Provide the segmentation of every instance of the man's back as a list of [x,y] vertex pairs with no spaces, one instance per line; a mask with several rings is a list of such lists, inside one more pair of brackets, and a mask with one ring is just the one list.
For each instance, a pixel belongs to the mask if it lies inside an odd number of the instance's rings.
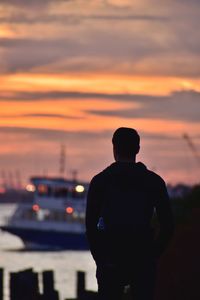
[[[91,252],[98,268],[96,273],[98,286],[98,293],[101,300],[122,300],[124,285],[130,284],[134,300],[153,300],[154,296],[157,259],[166,248],[173,232],[173,216],[165,183],[161,177],[150,171],[141,163],[136,163],[136,156],[140,149],[140,137],[135,129],[123,127],[120,127],[114,132],[112,140],[113,148],[113,154],[116,162],[112,164],[102,172],[92,178],[90,185],[87,198],[86,221],[86,230]],[[154,212],[156,213],[160,229],[158,235],[155,236],[151,226],[151,223]]]
[[[139,251],[146,252],[147,256],[149,251],[154,251],[152,242],[153,234],[151,223],[155,209],[161,222],[162,240],[169,238],[167,232],[171,231],[173,226],[172,214],[170,208],[168,196],[165,184],[161,177],[147,169],[145,165],[141,163],[130,163],[116,162],[94,177],[91,183],[88,198],[86,221],[87,234],[89,238],[90,243],[94,249],[94,257],[98,257],[102,260],[105,256],[105,251],[111,250],[116,254],[123,254],[127,255],[130,250],[133,254],[133,249]],[[100,233],[98,227],[99,217],[104,223]],[[156,251],[158,253],[163,251],[163,246],[158,243]],[[99,245],[101,239],[102,244],[102,235],[104,235],[105,250],[103,245]],[[168,241],[162,241],[164,244]],[[163,232],[166,235],[163,237]]]

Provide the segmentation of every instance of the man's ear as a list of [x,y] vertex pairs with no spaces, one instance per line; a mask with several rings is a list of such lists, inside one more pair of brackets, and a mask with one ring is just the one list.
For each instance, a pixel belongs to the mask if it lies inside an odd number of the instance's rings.
[[113,144],[113,155],[116,162],[117,160],[117,156],[118,158],[115,147],[114,146]]
[[140,150],[140,145],[138,145],[138,147],[136,151],[136,154],[138,154]]

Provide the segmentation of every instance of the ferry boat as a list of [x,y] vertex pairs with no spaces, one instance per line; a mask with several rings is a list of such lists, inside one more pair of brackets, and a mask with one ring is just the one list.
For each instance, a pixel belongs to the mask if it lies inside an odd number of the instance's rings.
[[33,201],[30,203],[26,203],[20,202],[17,207],[13,215],[10,217],[5,225],[1,226],[1,229],[19,237],[23,242],[26,248],[32,249],[34,248],[47,249],[52,248],[60,249],[83,250],[89,249],[85,233],[85,220],[86,198],[88,187],[88,183],[79,182],[72,180],[68,180],[60,178],[33,177],[30,181],[29,189],[34,193]]

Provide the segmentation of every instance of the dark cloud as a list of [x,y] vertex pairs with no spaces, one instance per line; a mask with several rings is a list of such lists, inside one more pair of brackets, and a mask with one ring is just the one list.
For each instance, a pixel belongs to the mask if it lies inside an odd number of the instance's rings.
[[200,8],[200,4],[199,0],[190,0],[189,4],[188,1],[189,0],[175,0],[177,1],[171,0],[169,1],[167,0],[167,2],[172,4],[176,2],[178,4],[182,5],[186,5],[188,8],[188,3],[190,7],[191,6],[194,5],[195,7],[199,6]]
[[[81,141],[88,139],[94,140],[101,138],[111,139],[113,132],[112,130],[104,130],[97,133],[98,132],[90,131],[80,131],[58,130],[50,129],[36,128],[16,127],[6,126],[1,126],[0,130],[0,134],[5,134],[9,136],[9,134],[13,135],[24,135],[28,136],[33,140],[42,140],[46,141],[51,140],[55,141],[68,140],[68,141],[72,139],[74,140]],[[161,133],[155,134],[142,131],[138,133],[140,134],[142,138],[149,139],[162,140],[176,140],[180,138],[178,135],[176,136],[168,134],[159,134]],[[199,136],[195,136],[192,138],[200,138],[200,134]]]
[[70,91],[72,92],[64,91],[37,92],[17,92],[13,94],[7,93],[7,91],[0,93],[0,101],[39,101],[43,101],[51,99],[61,99],[65,100],[78,99],[100,99],[105,100],[133,102],[144,103],[160,103],[161,107],[165,101],[179,100],[177,101],[187,101],[194,100],[199,104],[200,92],[193,90],[178,90],[180,91],[175,91],[170,95],[162,96],[148,95],[124,93],[125,94],[97,93],[78,92]]
[[[23,13],[19,13],[17,14],[16,14],[8,16],[1,16],[0,18],[0,22],[4,23],[15,24],[28,24],[26,25],[35,24],[46,24],[50,23],[50,24],[54,23],[71,24],[75,25],[80,22],[81,18],[82,20],[81,16],[79,15],[48,15],[39,13],[34,15],[28,15]],[[86,17],[82,19],[88,19]]]
[[[20,65],[26,66],[26,61],[29,60],[31,65],[36,66],[42,64],[42,58],[44,61],[43,66],[49,60],[56,62],[59,59],[65,58],[68,59],[85,57],[85,62],[86,64],[91,57],[95,57],[98,65],[98,59],[112,56],[113,64],[126,62],[125,57],[129,57],[134,55],[134,60],[140,59],[161,52],[163,48],[156,44],[152,44],[151,39],[147,37],[145,38],[141,36],[137,38],[137,43],[133,43],[127,35],[121,36],[120,37],[118,31],[98,32],[98,39],[94,30],[89,38],[85,32],[85,41],[83,41],[84,36],[79,40],[73,37],[47,39],[29,38],[4,38],[0,39],[0,47],[6,51],[5,55],[8,65],[11,59],[11,67],[15,61],[20,61]],[[131,57],[132,64],[134,62]],[[39,58],[39,63],[36,62]]]
[[35,91],[37,92],[17,92],[13,94],[12,94],[5,92],[0,93],[0,101],[34,101],[43,101],[51,99],[60,100],[60,99],[65,100],[70,100],[72,99],[77,100],[81,99],[85,100],[90,99],[100,99],[104,100],[123,101],[139,101],[139,102],[148,100],[149,101],[154,101],[155,99],[160,100],[158,99],[163,99],[163,97],[155,96],[151,96],[132,94],[117,94],[95,93],[73,92],[57,91],[43,92],[39,92]]
[[200,107],[200,93],[193,91],[178,91],[180,92],[175,92],[169,96],[161,96],[153,99],[153,97],[144,96],[140,98],[139,97],[134,101],[137,103],[144,104],[137,108],[120,110],[89,110],[86,112],[97,115],[113,117],[113,116],[118,117],[135,119],[136,118],[153,118],[173,120],[179,120],[193,122],[200,122],[200,113],[199,115]]
[[[2,5],[15,5],[10,15],[6,14],[0,17],[0,22],[12,27],[12,31],[16,30],[15,25],[23,23],[23,33],[27,34],[27,39],[1,39],[1,46],[2,51],[1,56],[5,66],[3,72],[12,72],[29,71],[36,68],[49,66],[49,72],[64,71],[72,72],[89,70],[94,71],[105,69],[109,72],[133,74],[145,74],[200,77],[200,42],[198,30],[193,30],[199,26],[199,1],[191,0],[189,6],[186,0],[164,1],[160,4],[159,0],[145,1],[138,1],[126,7],[116,9],[108,6],[116,5],[114,1],[98,3],[79,1],[70,1],[70,8],[60,12],[59,4],[65,0],[32,0],[28,1],[24,0],[1,0]],[[46,30],[51,31],[52,25],[54,36],[49,41],[46,36]],[[55,4],[55,14],[45,7],[49,4]],[[88,10],[80,13],[80,7],[87,2]],[[37,39],[38,26],[41,26],[41,32],[42,40]],[[77,14],[73,12],[76,5],[78,7]],[[41,6],[46,9],[33,9]],[[48,27],[41,25],[48,23]],[[133,22],[137,23],[131,24],[126,22]],[[107,22],[114,22],[108,25]],[[19,27],[16,32],[20,32]]]
[[[13,6],[17,8],[21,7],[30,8],[44,8],[50,4],[53,3],[55,3],[55,0],[27,0],[1,0],[1,4],[7,6]],[[74,0],[56,0],[56,1],[61,3],[62,2],[70,2]]]
[[[108,73],[135,74],[181,76],[200,77],[200,46],[199,39],[191,37],[185,41],[185,33],[181,31],[179,35],[179,41],[175,40],[170,42],[164,46],[160,42],[155,42],[151,36],[144,35],[136,36],[127,33],[123,35],[116,31],[98,32],[91,31],[89,38],[85,32],[80,40],[74,37],[66,37],[51,39],[26,38],[22,39],[16,38],[5,38],[0,40],[1,58],[4,67],[3,72],[5,73],[33,71],[37,69],[43,70],[47,73],[80,72],[89,72],[106,71]],[[190,36],[190,31],[187,35]]]
[[38,118],[36,117],[52,118],[67,119],[81,119],[84,117],[69,116],[62,114],[55,114],[39,113],[33,113],[29,114],[22,114],[21,117],[34,117]]
[[[179,120],[193,122],[200,122],[200,117],[199,113],[200,109],[200,92],[190,90],[186,91],[178,91],[166,96],[155,96],[131,94],[116,94],[94,93],[64,92],[55,91],[49,92],[37,92],[29,93],[25,92],[17,93],[14,95],[4,94],[0,95],[0,101],[45,101],[50,99],[67,101],[70,100],[81,100],[94,99],[118,102],[127,102],[140,105],[137,107],[133,106],[133,108],[117,110],[85,110],[86,113],[97,115],[112,117],[118,117],[135,119],[136,118],[152,118],[174,120]],[[51,114],[42,113],[38,114],[25,114],[24,117],[46,117],[69,118],[69,116],[57,114]]]
[[6,62],[6,71],[11,72],[22,71],[26,71],[31,69],[35,67],[40,67],[44,65],[49,64],[63,58],[68,57],[75,55],[74,49],[77,49],[79,43],[75,41],[68,38],[67,41],[62,39],[58,40],[53,40],[31,39],[13,39],[5,38],[0,40],[0,46],[4,51],[3,55]]
[[35,118],[51,118],[68,119],[83,119],[83,117],[70,116],[62,114],[55,114],[51,113],[53,114],[48,113],[50,114],[44,113],[26,113],[28,114],[10,115],[5,115],[0,117],[1,119],[12,118],[20,118],[20,119],[29,117],[32,118],[32,117]]
[[37,128],[18,127],[6,126],[1,126],[0,129],[0,134],[5,134],[9,136],[9,134],[13,135],[25,135],[31,139],[32,141],[34,140],[51,141],[72,141],[70,140],[84,141],[87,139],[96,140],[97,136],[99,137],[97,138],[103,138],[110,137],[111,135],[111,131],[109,130],[104,130],[100,132],[97,133],[93,131],[77,131],[49,129]]
[[[132,103],[134,104],[133,108],[117,110],[85,110],[86,113],[103,116],[129,118],[133,119],[138,118],[152,118],[174,120],[179,120],[193,122],[200,122],[200,117],[199,113],[200,109],[200,92],[190,90],[186,91],[178,91],[166,96],[155,96],[131,94],[120,94],[90,93],[68,92],[61,92],[57,91],[49,92],[35,92],[31,93],[23,92],[12,95],[6,95],[4,94],[0,95],[0,101],[45,101],[50,99],[67,101],[70,100],[79,100],[96,99],[117,102],[115,101]],[[27,114],[22,116],[27,117],[46,117],[69,118],[69,116],[57,114],[45,114]],[[139,107],[135,107],[135,103],[139,105]]]
[[136,21],[159,22],[167,22],[171,20],[168,17],[152,15],[142,15],[120,14],[93,14],[89,15],[83,14],[69,14],[49,15],[43,14],[29,15],[20,13],[8,16],[1,16],[0,18],[0,22],[12,24],[18,24],[27,23],[27,25],[31,24],[40,23],[54,23],[54,22],[58,23],[71,24],[75,25],[81,23],[79,22],[88,21]]
[[[33,33],[29,33],[30,30],[28,26],[25,30],[27,33],[27,38],[22,39],[18,38],[5,38],[0,40],[0,46],[3,51],[1,54],[5,66],[4,71],[11,72],[29,71],[38,67],[40,68],[49,66],[49,72],[59,72],[66,71],[70,72],[85,71],[95,71],[106,69],[108,73],[112,71],[116,73],[146,74],[152,74],[186,76],[200,76],[200,44],[198,31],[194,31],[194,25],[199,23],[199,17],[187,17],[187,27],[183,19],[167,14],[166,15],[159,13],[150,15],[140,14],[131,14],[130,10],[114,11],[103,13],[97,13],[89,10],[88,15],[74,14],[67,12],[60,15],[49,14],[47,9],[47,11],[37,13],[21,12],[6,16],[0,17],[0,22],[6,22],[11,25],[17,23],[23,22],[27,24],[41,25],[41,32],[44,31],[42,39],[39,39],[33,29]],[[52,24],[55,35],[50,39],[44,36],[47,29],[42,27],[41,22]],[[136,30],[128,24],[119,25],[121,21],[140,21],[141,26]],[[75,26],[84,20],[92,20],[94,27],[89,24],[82,26]],[[59,26],[53,22],[61,22],[64,30],[60,37]],[[114,26],[108,27],[104,21],[116,21]],[[70,22],[73,26],[69,27]],[[97,22],[102,20],[101,24]]]
[[[123,14],[93,14],[89,15],[78,15],[80,16],[75,15],[71,15],[72,19],[74,17],[83,20],[87,20],[112,21],[141,21],[154,22],[158,22],[169,21],[170,19],[166,17],[159,16],[153,15],[143,15]],[[61,20],[62,20],[62,16],[61,15]],[[66,17],[64,16],[63,16],[64,19]]]

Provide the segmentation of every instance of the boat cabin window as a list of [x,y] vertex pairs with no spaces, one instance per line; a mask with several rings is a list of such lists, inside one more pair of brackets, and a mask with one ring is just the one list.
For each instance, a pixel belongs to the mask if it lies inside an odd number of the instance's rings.
[[[38,221],[53,222],[51,221],[60,222],[76,223],[78,222],[84,224],[85,220],[85,212],[72,211],[67,213],[67,210],[63,211],[53,210],[53,211],[46,209],[44,209],[40,208],[36,203],[32,208],[33,209],[30,208],[22,212],[18,215],[18,217],[21,221],[22,217],[25,220]],[[35,206],[37,206],[37,209],[36,208]]]
[[68,195],[68,189],[65,187],[55,187],[54,190],[54,196],[58,198],[66,198]]
[[49,196],[51,193],[51,188],[48,186],[44,184],[39,184],[37,187],[37,192],[39,196]]
[[79,199],[84,199],[86,195],[86,190],[84,186],[79,184],[70,187],[63,185],[50,185],[42,183],[39,183],[36,189],[38,197],[46,197],[63,198],[73,198],[74,200]]
[[51,186],[43,184],[39,184],[37,187],[37,192],[38,196],[43,197],[50,197],[61,198],[65,198],[67,197],[69,192],[67,187],[63,187]]

